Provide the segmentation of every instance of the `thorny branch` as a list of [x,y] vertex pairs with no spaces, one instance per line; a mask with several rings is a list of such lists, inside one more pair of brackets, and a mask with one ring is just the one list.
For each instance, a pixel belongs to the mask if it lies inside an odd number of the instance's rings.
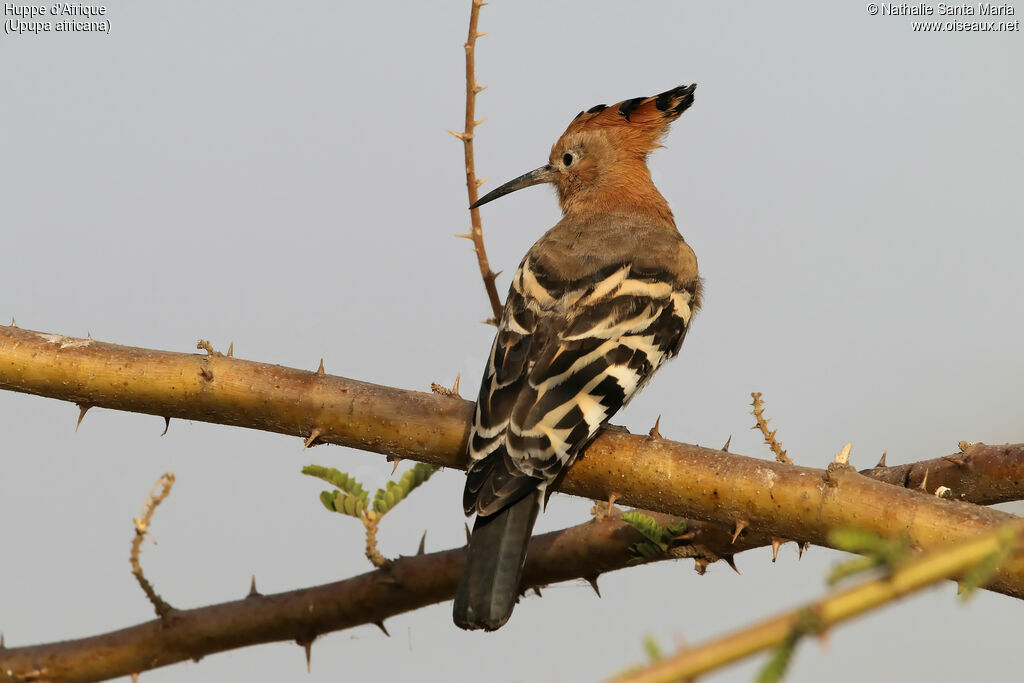
[[[144,504],[141,517],[134,519],[135,533],[131,545],[130,561],[133,574],[149,600],[153,605],[158,616],[166,623],[173,608],[157,594],[149,581],[145,577],[139,559],[140,552],[142,543],[148,533],[153,514],[162,501],[169,495],[175,481],[175,475],[169,472],[163,475],[153,486]],[[161,491],[156,492],[159,486]]]
[[[485,3],[480,0],[473,0],[467,40],[464,46],[466,57],[466,101],[465,126],[463,132],[447,131],[463,142],[468,195],[470,206],[478,200],[478,189],[487,179],[478,180],[476,176],[473,145],[475,128],[484,121],[475,119],[475,107],[476,95],[485,88],[477,83],[475,73],[475,48],[477,38],[486,35],[477,30],[480,9]],[[472,241],[483,281],[494,316],[490,322],[496,323],[501,318],[503,307],[495,282],[497,275],[491,270],[484,244],[481,219],[479,209],[471,209],[471,233],[459,235]]]
[[[395,389],[342,378],[226,357],[154,351],[0,326],[0,388],[46,396],[81,404],[233,425],[305,437],[316,430],[319,441],[450,467],[464,467],[473,403],[455,398]],[[775,538],[828,545],[828,531],[839,526],[860,526],[887,538],[905,530],[916,547],[926,548],[951,542],[1001,524],[1012,517],[1004,513],[885,485],[849,470],[830,473],[831,486],[824,470],[766,461],[667,440],[608,430],[599,435],[564,478],[560,491],[596,500],[607,500],[614,492],[621,504],[719,523],[731,532],[739,519],[748,527],[738,543],[757,530],[767,546]],[[961,489],[1002,500],[1024,497],[1024,445],[986,446],[979,444],[954,457],[964,466],[949,465],[963,481],[945,483],[959,498]],[[1013,561],[996,576],[990,588],[1016,596],[1024,596],[1024,561]],[[1003,482],[985,488],[986,457],[999,452]]]
[[[386,618],[452,598],[464,561],[464,547],[435,553],[399,557],[388,567],[329,584],[272,595],[260,595],[253,583],[242,600],[187,610],[175,610],[173,620],[165,624],[160,619],[89,638],[34,646],[0,649],[0,672],[10,671],[15,678],[31,673],[48,681],[90,681],[131,674],[222,651],[269,642],[293,640],[306,645],[322,634],[365,624],[381,626]],[[531,541],[524,576],[523,588],[585,578],[594,587],[600,574],[629,566],[633,558],[630,548],[644,537],[628,524],[609,518],[534,537]],[[689,544],[672,549],[671,557],[695,557],[701,543],[714,543],[715,525],[698,525]],[[659,522],[671,523],[672,518],[659,516]]]

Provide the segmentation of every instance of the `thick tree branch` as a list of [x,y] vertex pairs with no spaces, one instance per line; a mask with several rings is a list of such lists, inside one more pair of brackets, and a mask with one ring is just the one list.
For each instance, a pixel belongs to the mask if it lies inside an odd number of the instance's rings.
[[[194,355],[147,350],[0,326],[0,387],[89,405],[240,426],[302,436],[316,432],[321,441],[452,467],[463,467],[472,404],[461,399],[394,389],[327,375],[213,355]],[[749,458],[696,446],[609,430],[600,435],[565,477],[560,491],[604,501],[615,493],[623,504],[722,524],[731,529],[738,521],[764,535],[828,545],[828,530],[854,525],[887,537],[905,533],[915,547],[930,548],[965,538],[1014,518],[1006,513],[890,486],[841,467],[826,471]],[[1024,561],[1017,560],[1005,565],[988,587],[1018,597],[1024,597]],[[1004,447],[1008,467],[1021,446]],[[1009,480],[1024,481],[1018,471]]]

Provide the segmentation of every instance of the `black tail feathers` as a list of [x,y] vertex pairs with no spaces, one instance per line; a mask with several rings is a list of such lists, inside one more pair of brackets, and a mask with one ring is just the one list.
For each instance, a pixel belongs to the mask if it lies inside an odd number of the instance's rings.
[[497,630],[508,621],[520,594],[520,583],[528,544],[539,509],[540,497],[539,492],[527,496],[496,513],[485,517],[477,517],[469,545],[467,559],[455,597],[453,614],[455,623],[461,628],[470,630],[483,629],[489,631]]

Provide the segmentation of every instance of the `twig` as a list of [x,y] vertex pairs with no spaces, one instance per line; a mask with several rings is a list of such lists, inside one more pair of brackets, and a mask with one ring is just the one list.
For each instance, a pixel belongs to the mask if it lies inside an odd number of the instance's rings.
[[373,566],[379,569],[389,568],[394,562],[381,554],[378,548],[376,535],[381,517],[377,515],[371,510],[366,510],[361,518],[366,531],[366,547],[365,552],[366,556]]
[[[958,577],[1005,549],[1008,530],[1017,541],[1022,530],[1021,523],[1017,521],[974,538],[913,558],[887,575],[830,595],[819,601],[766,620],[704,644],[682,650],[675,655],[640,670],[635,670],[617,679],[621,683],[667,683],[699,675],[783,642],[797,629],[821,632],[836,624],[905,596],[944,579]],[[815,615],[816,628],[806,629],[808,614]]]
[[[142,517],[134,518],[135,532],[131,545],[130,561],[133,573],[147,597],[154,607],[157,614],[164,623],[168,622],[170,614],[173,608],[157,594],[149,581],[145,577],[139,559],[141,545],[148,532],[152,517],[159,504],[168,496],[175,481],[174,473],[167,472],[154,484],[143,506]],[[157,487],[162,487],[158,494]]]
[[786,451],[781,447],[781,443],[777,441],[776,436],[777,430],[769,430],[768,423],[770,419],[765,419],[763,415],[764,405],[761,399],[762,394],[759,392],[752,392],[751,395],[753,399],[752,405],[753,409],[752,413],[756,419],[756,424],[754,428],[760,429],[766,443],[776,455],[776,460],[781,463],[792,464],[793,460],[786,455]]
[[[468,195],[470,206],[478,200],[478,188],[486,181],[476,179],[473,144],[475,127],[484,122],[475,120],[475,105],[476,95],[485,88],[477,84],[475,74],[475,47],[477,38],[486,34],[478,32],[477,28],[480,8],[485,4],[482,0],[472,0],[472,5],[467,40],[464,46],[466,57],[466,107],[464,132],[447,131],[463,142]],[[495,282],[497,275],[491,270],[485,248],[479,209],[472,209],[470,213],[471,219],[471,233],[458,237],[465,237],[472,240],[482,278],[492,310],[495,324],[501,318],[503,307]]]

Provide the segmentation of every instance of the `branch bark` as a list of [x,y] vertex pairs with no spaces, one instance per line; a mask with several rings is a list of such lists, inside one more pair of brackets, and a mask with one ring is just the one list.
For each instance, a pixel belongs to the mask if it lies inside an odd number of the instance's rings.
[[928,493],[934,493],[941,485],[950,488],[952,498],[982,505],[989,505],[1021,499],[1024,488],[1024,445],[990,445],[977,443],[965,445],[960,453],[898,466],[872,468],[861,473],[879,481],[911,489],[919,489],[924,485]]
[[[139,672],[227,650],[268,642],[294,640],[305,646],[321,634],[365,624],[382,624],[386,618],[452,598],[464,561],[464,548],[399,558],[388,567],[330,584],[266,596],[253,592],[242,600],[188,610],[172,610],[163,618],[93,637],[42,645],[0,649],[0,680],[94,681]],[[624,522],[605,518],[532,538],[524,574],[524,585],[536,586],[582,578],[596,586],[597,575],[625,567],[632,558],[629,547],[644,537]],[[691,545],[673,550],[675,558],[695,554]],[[698,542],[704,533],[699,525],[694,530]]]
[[[463,468],[473,404],[462,399],[390,388],[337,377],[212,354],[202,355],[156,351],[0,326],[0,387],[94,406],[247,427],[303,437],[315,433],[320,441],[451,467]],[[887,537],[905,533],[915,547],[930,548],[970,536],[1015,518],[1005,513],[883,484],[845,467],[827,471],[750,458],[672,441],[609,430],[602,433],[565,477],[559,491],[603,501],[615,494],[621,503],[684,517],[715,522],[731,529],[738,521],[764,535],[829,546],[827,532],[835,527],[856,526]],[[1024,559],[1006,564],[988,587],[1016,597],[1024,597]],[[1021,445],[1001,447],[1007,482],[1024,483]],[[976,457],[972,451],[962,455],[967,463]]]

